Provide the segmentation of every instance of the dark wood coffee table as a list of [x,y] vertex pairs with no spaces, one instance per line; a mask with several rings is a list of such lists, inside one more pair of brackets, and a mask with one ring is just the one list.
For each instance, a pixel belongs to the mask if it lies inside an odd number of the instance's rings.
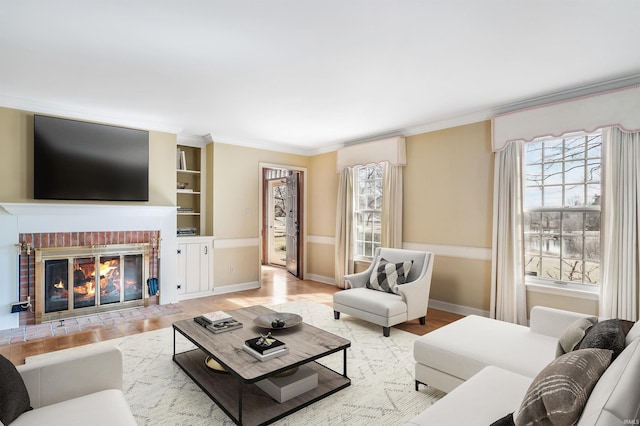
[[[289,349],[288,354],[264,362],[256,359],[241,348],[246,340],[268,332],[254,325],[254,317],[275,312],[263,306],[253,306],[236,310],[226,311],[243,324],[243,328],[215,335],[191,319],[173,322],[174,338],[173,359],[187,374],[236,424],[249,425],[269,424],[330,395],[350,385],[351,381],[347,375],[347,349],[352,344],[348,340],[303,322],[295,327],[272,331],[272,335],[286,343]],[[253,384],[270,376],[304,365],[318,372],[318,384],[316,388],[282,403],[278,403]],[[343,372],[339,373],[315,361],[321,358],[343,350]],[[176,332],[195,344],[198,348],[176,354]],[[207,355],[217,361],[227,372],[214,371],[204,364]]]

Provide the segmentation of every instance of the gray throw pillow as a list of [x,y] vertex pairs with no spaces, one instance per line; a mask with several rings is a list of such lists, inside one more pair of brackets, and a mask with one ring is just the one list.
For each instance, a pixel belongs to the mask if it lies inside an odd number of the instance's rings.
[[397,286],[403,284],[404,284],[413,262],[412,260],[398,263],[391,263],[382,257],[377,261],[369,280],[366,284],[366,287],[375,290],[398,294]]
[[510,413],[492,423],[491,424],[490,426],[515,426],[514,419],[514,413]]
[[625,336],[620,326],[618,319],[608,319],[600,322],[591,328],[582,341],[579,347],[580,349],[591,348],[609,349],[613,351],[613,360],[625,349]]
[[542,424],[547,425],[573,425],[580,417],[591,392],[599,379],[611,362],[612,351],[603,349],[580,349],[561,355],[544,368],[535,378],[526,393],[515,420],[515,426],[526,426]]
[[32,409],[30,406],[30,400],[28,392],[21,376],[13,364],[7,359],[0,355],[0,420],[4,425],[8,425],[23,413]]
[[581,318],[575,321],[567,327],[559,338],[556,353],[556,357],[572,351],[576,349],[590,329],[596,324],[598,320],[597,317],[588,317],[586,318]]

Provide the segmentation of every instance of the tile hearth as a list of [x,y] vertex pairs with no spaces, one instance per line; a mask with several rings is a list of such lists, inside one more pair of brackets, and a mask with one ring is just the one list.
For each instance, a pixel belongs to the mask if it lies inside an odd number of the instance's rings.
[[4,345],[63,335],[123,323],[181,313],[181,308],[176,304],[166,304],[164,305],[153,305],[146,307],[141,307],[103,313],[66,319],[63,321],[54,321],[37,325],[29,325],[7,330],[0,330],[0,345]]

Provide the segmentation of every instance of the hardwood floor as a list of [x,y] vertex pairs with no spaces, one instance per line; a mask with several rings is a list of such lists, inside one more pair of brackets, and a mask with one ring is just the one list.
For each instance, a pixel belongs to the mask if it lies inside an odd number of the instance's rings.
[[[0,353],[17,365],[23,364],[26,357],[68,348],[169,327],[177,320],[192,318],[202,313],[217,310],[230,310],[253,305],[270,305],[299,300],[303,300],[332,305],[332,295],[340,290],[334,286],[307,280],[298,280],[281,268],[265,266],[262,270],[262,288],[181,301],[177,303],[183,312],[160,317],[135,321],[63,335],[0,346]],[[425,334],[458,319],[462,316],[430,308],[428,311],[426,325],[420,325],[417,319],[392,327],[419,335]]]

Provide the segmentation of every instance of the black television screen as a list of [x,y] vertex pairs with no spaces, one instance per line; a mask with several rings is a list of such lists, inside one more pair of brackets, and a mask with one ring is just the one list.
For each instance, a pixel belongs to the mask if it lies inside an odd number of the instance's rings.
[[34,115],[34,199],[69,200],[140,201],[148,201],[149,141],[149,133],[146,131],[44,116]]

